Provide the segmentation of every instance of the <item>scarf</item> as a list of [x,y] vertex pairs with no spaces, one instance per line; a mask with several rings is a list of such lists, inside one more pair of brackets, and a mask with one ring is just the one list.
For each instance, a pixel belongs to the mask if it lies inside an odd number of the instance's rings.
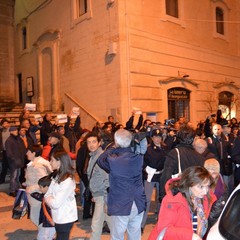
[[197,229],[196,233],[202,238],[205,234],[207,230],[208,225],[208,221],[205,215],[204,208],[202,203],[202,199],[200,198],[195,197],[191,200],[193,200],[194,206],[197,212]]

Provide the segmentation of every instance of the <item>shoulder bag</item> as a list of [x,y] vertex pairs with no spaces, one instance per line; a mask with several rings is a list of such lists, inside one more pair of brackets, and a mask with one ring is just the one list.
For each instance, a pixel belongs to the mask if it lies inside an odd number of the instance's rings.
[[177,174],[173,174],[172,177],[173,178],[178,178],[180,175],[182,171],[181,170],[181,165],[180,156],[179,149],[177,148],[175,148],[177,152],[178,162],[178,173]]
[[83,192],[84,200],[88,202],[91,201],[92,197],[92,194],[90,190],[90,182],[93,172],[95,166],[97,162],[97,160],[94,164],[92,169],[91,172],[89,179],[89,181],[88,185],[85,189],[84,194]]

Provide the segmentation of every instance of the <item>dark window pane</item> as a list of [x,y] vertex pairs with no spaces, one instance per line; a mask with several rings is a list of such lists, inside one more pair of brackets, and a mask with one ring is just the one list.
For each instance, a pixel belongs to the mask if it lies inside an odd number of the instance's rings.
[[87,14],[87,0],[78,0],[79,14],[79,16],[81,16],[85,14],[86,12]]
[[22,30],[22,48],[23,50],[27,48],[27,31],[26,27],[23,27]]
[[190,91],[186,89],[182,88],[172,88],[168,90],[168,118],[170,119],[174,118],[176,120],[180,118],[181,117],[185,117],[185,118],[188,122],[190,119],[190,111],[189,107],[190,97]]
[[216,29],[217,33],[224,35],[224,14],[222,9],[218,7],[216,9]]
[[166,14],[177,18],[179,17],[178,6],[178,0],[165,0],[166,4]]

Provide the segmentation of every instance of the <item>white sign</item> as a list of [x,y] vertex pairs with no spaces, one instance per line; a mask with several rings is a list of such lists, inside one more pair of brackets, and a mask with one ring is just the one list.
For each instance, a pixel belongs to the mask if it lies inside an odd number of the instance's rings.
[[25,109],[29,110],[30,111],[36,111],[36,104],[28,103],[25,104]]
[[67,114],[59,114],[61,115],[57,115],[58,123],[66,123],[68,121],[67,116]]
[[75,117],[79,116],[79,107],[73,107],[72,109],[72,113],[71,118],[77,118]]
[[136,115],[137,114],[141,115],[142,113],[141,109],[137,107],[133,107],[133,111]]

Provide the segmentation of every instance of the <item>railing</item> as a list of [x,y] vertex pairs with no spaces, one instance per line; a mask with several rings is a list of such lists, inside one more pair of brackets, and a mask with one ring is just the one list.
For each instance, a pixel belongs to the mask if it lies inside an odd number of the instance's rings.
[[81,124],[83,128],[87,128],[91,130],[92,128],[99,119],[91,113],[83,106],[79,103],[79,100],[72,96],[68,93],[65,93],[65,96],[72,101],[75,105],[76,106],[80,108],[84,113],[84,115],[81,111],[81,120],[82,124]]

